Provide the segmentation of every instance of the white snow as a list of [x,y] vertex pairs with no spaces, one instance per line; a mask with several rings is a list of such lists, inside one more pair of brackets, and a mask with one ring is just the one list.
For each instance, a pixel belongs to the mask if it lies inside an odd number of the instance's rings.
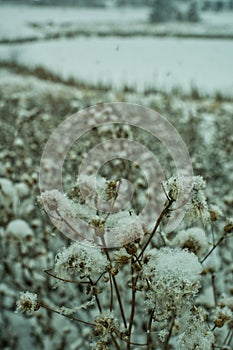
[[22,238],[22,239],[30,237],[33,235],[32,229],[30,227],[25,221],[20,219],[16,219],[16,220],[11,221],[8,225],[6,229],[6,233],[9,237],[10,236],[20,239]]
[[28,44],[14,45],[0,45],[0,59],[11,60],[14,56],[17,62],[32,66],[41,65],[65,78],[73,77],[88,82],[96,83],[100,82],[111,83],[117,88],[125,84],[133,85],[140,90],[149,87],[157,87],[168,90],[178,86],[185,90],[189,89],[194,86],[205,92],[213,92],[217,90],[225,94],[232,95],[233,91],[233,68],[232,64],[233,50],[233,41],[229,40],[188,39],[139,37],[135,38],[78,38],[72,39],[63,39],[44,42],[36,42]]

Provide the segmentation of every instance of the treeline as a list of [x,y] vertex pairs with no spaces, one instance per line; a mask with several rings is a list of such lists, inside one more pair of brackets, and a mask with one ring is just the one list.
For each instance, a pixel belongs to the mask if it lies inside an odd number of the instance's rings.
[[0,0],[0,3],[22,3],[36,5],[47,5],[78,6],[96,7],[115,6],[125,6],[129,5],[144,6],[150,6],[153,4],[153,0],[100,0]]
[[[147,6],[151,8],[153,14],[153,9],[155,13],[152,15],[151,19],[159,17],[156,14],[162,12],[159,16],[161,18],[168,15],[168,18],[172,16],[179,19],[187,20],[187,15],[183,16],[182,11],[186,8],[193,13],[199,11],[203,11],[207,10],[214,11],[229,10],[233,10],[233,0],[0,0],[0,4],[3,3],[10,3],[35,5],[48,6],[66,6],[99,7],[103,7],[114,6],[118,7],[125,6]],[[197,15],[194,16],[197,18]],[[170,9],[167,11],[166,9]]]

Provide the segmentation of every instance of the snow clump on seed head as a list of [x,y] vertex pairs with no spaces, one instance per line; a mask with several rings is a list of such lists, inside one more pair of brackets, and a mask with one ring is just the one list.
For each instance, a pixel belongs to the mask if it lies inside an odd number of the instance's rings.
[[80,275],[82,277],[90,277],[91,275],[100,274],[105,271],[106,267],[108,263],[106,257],[102,253],[100,249],[90,246],[84,246],[77,242],[73,242],[68,248],[64,248],[56,255],[55,262],[55,272],[57,276],[64,279],[68,279],[72,277]]
[[25,312],[29,314],[33,312],[38,310],[40,307],[40,305],[38,299],[37,294],[26,291],[27,292],[22,292],[20,293],[20,297],[16,304],[16,312],[21,311],[21,312]]
[[150,281],[150,287],[147,293],[146,305],[149,310],[154,309],[158,319],[168,319],[174,312],[178,313],[182,312],[183,307],[189,305],[193,298],[197,293],[200,287],[200,274],[203,268],[194,254],[187,251],[188,250],[172,249],[167,247],[159,250],[153,249],[150,252],[148,256],[148,261],[143,268],[143,276]]

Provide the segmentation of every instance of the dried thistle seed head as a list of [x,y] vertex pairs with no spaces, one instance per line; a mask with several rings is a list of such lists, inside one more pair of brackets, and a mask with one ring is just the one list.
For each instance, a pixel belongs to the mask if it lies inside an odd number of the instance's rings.
[[210,215],[210,220],[213,222],[218,220],[218,217],[215,211],[211,210],[209,211]]
[[108,181],[106,185],[105,193],[106,195],[106,199],[109,200],[116,198],[117,192],[117,182],[115,181]]
[[109,345],[108,347],[108,342],[100,340],[99,341],[94,344],[93,343],[93,348],[91,349],[96,350],[110,350]]
[[[190,184],[188,179],[184,177],[177,177],[173,176],[165,182],[164,185],[165,190],[168,194],[171,200],[176,201],[179,197],[185,204],[186,209],[186,213],[184,218],[186,222],[190,224],[194,222],[199,221],[206,223],[209,220],[210,216],[205,194],[204,193],[206,183],[205,183],[204,179],[200,176],[194,176]],[[189,198],[187,198],[187,193],[190,192]]]
[[125,255],[117,255],[115,261],[117,265],[121,266],[125,266],[130,261],[130,257]]
[[108,338],[109,335],[114,332],[119,328],[118,322],[115,318],[111,312],[100,313],[96,318],[95,321],[94,335],[104,338]]
[[81,245],[79,242],[73,242],[68,248],[64,248],[57,254],[55,262],[55,267],[54,269],[57,276],[65,279],[69,279],[70,277],[77,276],[81,274],[82,277],[89,277],[92,275],[99,274],[103,273],[106,269],[108,263],[105,255],[102,254],[101,250],[94,247]]
[[105,268],[106,272],[110,272],[112,267],[111,268],[111,264],[109,262],[106,266],[106,270]]
[[31,313],[34,311],[38,311],[40,307],[40,304],[38,299],[37,294],[31,293],[27,291],[28,292],[22,292],[20,293],[20,297],[16,304],[17,308],[16,307],[16,312],[20,311],[25,312],[30,314]]
[[98,237],[103,237],[105,232],[104,228],[95,228],[95,235]]
[[185,230],[179,231],[178,231],[176,235],[171,242],[171,246],[180,248],[185,249],[185,248],[192,252],[198,256],[200,256],[204,253],[205,253],[208,247],[208,243],[206,235],[204,230],[198,227],[193,227]]
[[135,244],[134,243],[130,243],[126,245],[125,244],[125,248],[126,250],[129,255],[133,255],[137,253],[137,248]]
[[214,324],[219,328],[223,327],[227,322],[233,321],[233,312],[227,307],[222,307],[224,308],[217,307],[217,309],[215,311]]
[[179,349],[185,350],[202,349],[209,350],[213,349],[213,346],[215,342],[215,337],[212,331],[209,330],[206,323],[206,311],[200,308],[201,307],[195,308],[195,307],[189,310],[185,310],[180,319],[180,328],[179,345]]
[[105,232],[104,228],[105,222],[104,220],[100,219],[92,219],[91,221],[91,225],[94,226],[95,231],[95,235],[99,237],[103,236]]
[[229,233],[233,232],[233,223],[232,222],[228,223],[228,224],[224,226],[224,233],[228,234]]
[[97,228],[104,228],[105,222],[104,220],[99,218],[100,219],[92,219],[91,222],[92,226],[96,227]]
[[80,199],[81,195],[81,192],[78,186],[76,185],[74,186],[73,186],[68,194],[68,197],[71,199],[78,199],[76,198]]
[[57,210],[58,208],[58,204],[56,199],[54,198],[50,200],[47,205],[48,205],[48,208],[53,211]]
[[111,275],[114,276],[118,274],[118,269],[116,268],[112,268],[111,271]]
[[210,214],[210,219],[212,222],[216,221],[221,217],[223,216],[223,212],[222,211],[217,205],[213,204],[212,205],[211,203],[209,212]]

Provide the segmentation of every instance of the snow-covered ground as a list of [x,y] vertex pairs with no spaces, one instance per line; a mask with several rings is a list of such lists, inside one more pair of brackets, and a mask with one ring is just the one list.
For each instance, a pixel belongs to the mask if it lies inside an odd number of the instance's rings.
[[[159,88],[167,90],[178,87],[186,91],[193,87],[197,87],[201,91],[210,93],[218,91],[227,95],[233,95],[233,69],[232,65],[233,51],[233,41],[216,39],[173,38],[176,36],[222,36],[233,35],[233,12],[209,13],[205,11],[202,15],[202,21],[196,24],[186,23],[173,23],[154,25],[148,24],[148,8],[115,8],[97,9],[62,7],[46,7],[19,5],[0,5],[0,54],[0,61],[4,60],[32,66],[42,66],[60,75],[65,79],[71,77],[91,83],[109,83],[116,87],[131,85],[140,90],[147,88]],[[152,35],[165,35],[171,38],[156,37]],[[35,42],[23,43],[24,40],[35,40]],[[21,40],[21,43],[13,44],[14,40]],[[91,37],[82,36],[75,37],[83,33]],[[3,44],[3,40],[12,44]],[[96,35],[104,35],[104,38]]]
[[158,38],[96,38],[81,38],[62,39],[50,41],[11,45],[0,45],[0,60],[13,61],[31,66],[43,66],[67,79],[71,77],[93,83],[109,83],[116,87],[121,87],[126,84],[131,85],[140,90],[150,87],[169,90],[177,86],[186,91],[193,87],[197,87],[201,91],[208,93],[220,92],[232,96],[233,90],[233,68],[232,64],[233,52],[233,41],[228,40]]

